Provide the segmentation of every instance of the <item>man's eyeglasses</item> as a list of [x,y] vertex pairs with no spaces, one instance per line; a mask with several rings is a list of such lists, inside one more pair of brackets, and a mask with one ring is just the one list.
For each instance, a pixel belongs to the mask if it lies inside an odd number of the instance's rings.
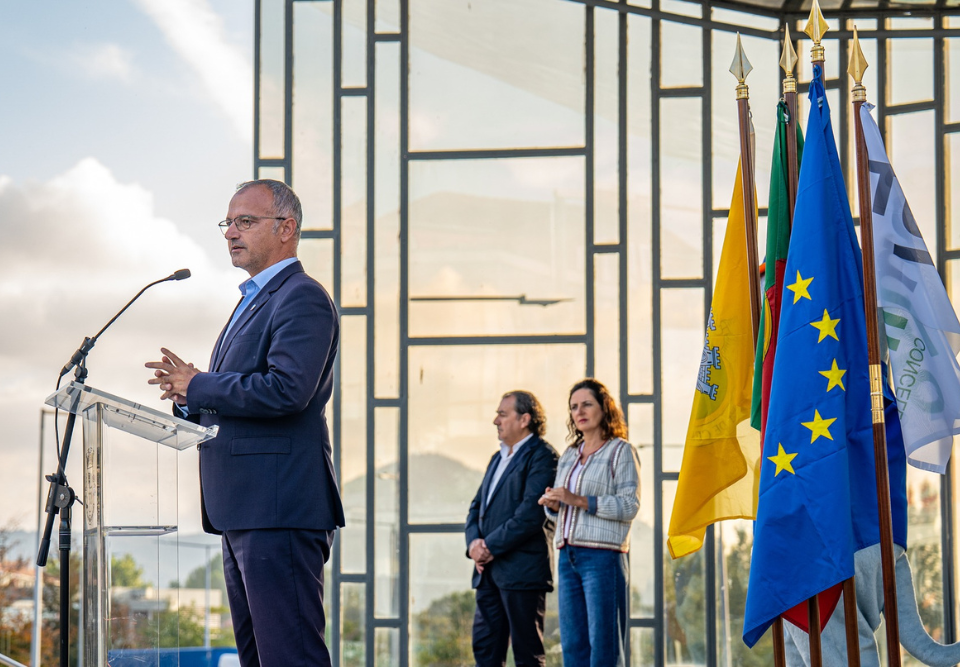
[[238,231],[242,232],[246,231],[254,224],[260,220],[264,219],[273,220],[285,220],[285,217],[265,216],[246,215],[240,216],[233,219],[226,219],[217,223],[224,236],[232,223]]

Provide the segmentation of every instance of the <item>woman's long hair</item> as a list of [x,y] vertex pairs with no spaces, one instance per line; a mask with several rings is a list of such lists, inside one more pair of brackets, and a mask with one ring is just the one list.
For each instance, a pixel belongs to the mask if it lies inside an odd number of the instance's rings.
[[622,413],[608,389],[600,382],[593,378],[586,378],[573,385],[569,392],[568,399],[567,441],[570,447],[576,446],[583,440],[583,434],[576,426],[569,408],[570,399],[575,392],[581,389],[588,389],[601,406],[603,413],[603,419],[600,426],[602,436],[605,441],[613,437],[627,438],[627,427]]

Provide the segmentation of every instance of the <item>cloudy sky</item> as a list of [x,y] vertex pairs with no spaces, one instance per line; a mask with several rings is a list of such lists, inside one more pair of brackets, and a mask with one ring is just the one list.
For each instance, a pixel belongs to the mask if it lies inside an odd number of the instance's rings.
[[[0,287],[0,526],[13,521],[29,531],[36,521],[39,417],[44,398],[53,391],[59,369],[86,336],[92,336],[143,285],[187,266],[194,274],[189,281],[159,285],[144,295],[102,338],[90,356],[88,384],[160,409],[156,391],[147,385],[143,362],[157,357],[158,346],[166,345],[205,368],[211,345],[239,295],[235,287],[246,275],[230,266],[216,222],[222,219],[235,184],[251,177],[253,0],[54,0],[41,3],[2,3],[0,11]],[[80,449],[71,454],[72,467],[79,465]],[[82,479],[75,473],[70,481],[78,488]],[[52,447],[44,469],[52,470]]]

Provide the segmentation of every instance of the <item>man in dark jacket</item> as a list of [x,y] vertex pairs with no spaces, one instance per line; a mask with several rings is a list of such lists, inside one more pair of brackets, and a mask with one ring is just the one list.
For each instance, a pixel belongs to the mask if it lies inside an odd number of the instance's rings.
[[151,381],[191,419],[207,426],[219,425],[218,437],[200,445],[201,509],[204,530],[222,535],[225,579],[241,666],[246,667],[329,667],[330,657],[324,641],[323,568],[329,555],[335,529],[345,524],[324,410],[333,390],[333,372],[339,337],[338,314],[326,290],[306,274],[296,256],[302,217],[300,200],[285,183],[266,179],[242,184],[231,200],[225,221],[220,222],[234,266],[244,269],[251,277],[240,285],[243,296],[215,345],[208,372],[201,372],[164,347],[162,360],[145,364],[155,371]]
[[533,393],[516,390],[503,395],[494,421],[500,440],[500,451],[493,456],[477,494],[470,506],[465,527],[467,554],[475,563],[473,582],[477,602],[473,630],[473,650],[477,667],[501,667],[505,664],[508,644],[512,641],[516,667],[545,664],[543,633],[546,593],[553,589],[551,572],[553,523],[547,520],[537,501],[546,488],[554,483],[558,454],[542,437],[545,431],[545,413]]

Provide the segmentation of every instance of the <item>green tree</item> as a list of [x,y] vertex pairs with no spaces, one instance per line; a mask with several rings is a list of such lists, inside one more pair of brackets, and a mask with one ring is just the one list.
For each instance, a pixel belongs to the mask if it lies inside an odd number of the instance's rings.
[[428,609],[416,615],[414,624],[416,661],[418,665],[429,665],[433,667],[467,667],[474,664],[471,644],[472,626],[475,608],[475,596],[472,590],[453,593],[433,601]]
[[[728,589],[727,602],[729,606],[729,643],[723,631],[723,618],[718,634],[719,640],[727,647],[721,646],[721,656],[726,649],[730,651],[732,664],[742,667],[765,667],[774,664],[771,633],[767,632],[751,650],[742,641],[744,615],[752,546],[752,534],[743,527],[736,527],[736,540],[726,555],[725,565]],[[718,604],[718,609],[724,608]]]
[[144,570],[136,561],[131,554],[125,554],[121,557],[111,555],[111,585],[115,586],[135,588],[144,587],[147,585],[143,579]]

